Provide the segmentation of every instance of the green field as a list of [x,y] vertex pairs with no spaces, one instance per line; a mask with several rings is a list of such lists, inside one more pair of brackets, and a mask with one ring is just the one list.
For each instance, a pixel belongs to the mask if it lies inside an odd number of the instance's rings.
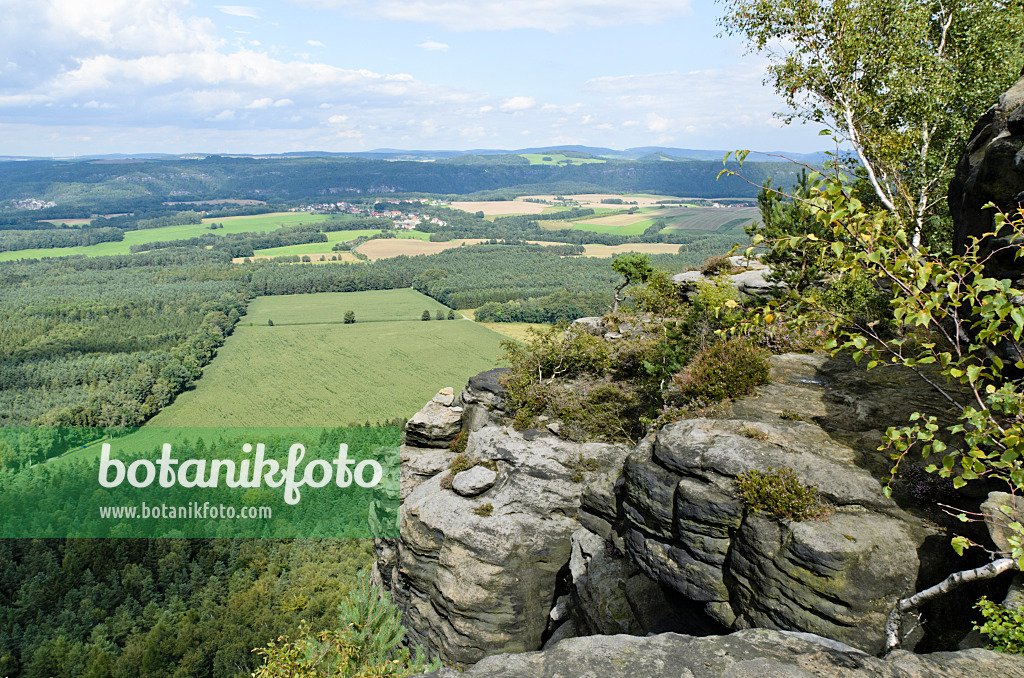
[[[369,236],[381,233],[380,229],[366,229],[351,231],[338,231],[326,233],[327,242],[321,243],[311,243],[258,250],[254,250],[256,256],[275,256],[290,255],[323,254],[331,251],[335,243],[349,241],[362,236]],[[403,231],[395,233],[398,239],[414,239],[428,241],[430,233],[415,231]]]
[[[298,426],[337,425],[412,416],[440,389],[450,385],[458,391],[470,376],[495,366],[503,337],[469,320],[423,322],[418,319],[423,310],[442,308],[436,301],[407,289],[390,291],[265,297],[257,298],[193,390],[180,395],[177,400],[148,423],[152,426]],[[356,324],[336,324],[348,309],[356,312]],[[274,326],[267,326],[266,319],[274,319]]]
[[584,222],[576,222],[571,226],[575,230],[583,230],[592,232],[613,234],[620,235],[642,235],[646,229],[655,223],[656,219],[652,219],[643,220],[629,225],[619,226],[595,224],[591,224]]
[[[15,260],[26,258],[32,259],[78,255],[93,256],[103,256],[129,254],[131,245],[162,241],[187,239],[205,234],[222,235],[232,233],[271,231],[284,226],[321,223],[327,219],[327,215],[317,215],[301,212],[287,212],[251,216],[205,219],[202,224],[190,224],[126,232],[123,241],[102,243],[96,245],[79,247],[22,250],[0,253],[0,261]],[[212,231],[206,227],[213,222],[223,224],[225,228]]]
[[442,309],[447,315],[448,308],[436,301],[412,289],[404,289],[343,293],[324,293],[265,297],[255,300],[249,307],[248,314],[239,320],[238,326],[265,325],[272,319],[275,325],[342,323],[345,311],[352,310],[356,315],[357,322],[401,321],[420,321],[423,310],[429,310],[433,314]]
[[[593,158],[577,158],[569,157],[563,154],[554,153],[544,154],[536,154],[526,153],[528,154],[518,154],[529,161],[531,165],[537,165],[542,164],[546,165],[569,164],[605,163],[607,161],[603,159]],[[545,158],[550,158],[550,160],[545,160]]]
[[695,208],[670,219],[667,229],[678,230],[689,230],[712,231],[722,233],[740,228],[753,221],[759,220],[760,212],[758,208],[716,209],[712,208]]

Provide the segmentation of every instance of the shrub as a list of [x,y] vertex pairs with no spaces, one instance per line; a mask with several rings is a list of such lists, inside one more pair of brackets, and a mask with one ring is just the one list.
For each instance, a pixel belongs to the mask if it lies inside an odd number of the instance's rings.
[[274,326],[274,323],[272,319],[268,319],[267,324],[269,326]]
[[767,512],[779,517],[797,521],[824,517],[828,513],[819,498],[817,488],[812,485],[806,485],[802,483],[791,468],[783,467],[764,472],[756,470],[752,470],[739,474],[735,480],[740,498],[749,509]]
[[430,321],[431,319],[431,315],[429,311],[430,310],[424,310],[421,316],[421,320],[424,321]]
[[453,475],[469,469],[476,465],[474,460],[464,453],[460,453],[449,463],[449,469]]
[[339,607],[339,629],[314,633],[304,620],[294,640],[282,637],[255,651],[264,658],[264,664],[252,674],[253,678],[313,678],[319,676],[347,676],[353,678],[383,677],[396,678],[422,673],[440,668],[440,661],[428,661],[421,647],[416,647],[412,652],[401,644],[406,631],[401,622],[401,613],[391,602],[388,594],[373,586],[365,572],[360,575],[358,584]]
[[609,365],[609,346],[603,339],[589,334],[579,328],[567,328],[563,323],[541,330],[529,327],[527,340],[522,343],[511,341],[502,342],[506,360],[511,366],[511,371],[501,379],[506,389],[506,402],[518,411],[523,410],[533,414],[544,412],[543,405],[535,400],[537,386],[550,385],[559,379],[564,379],[586,374],[602,375]]
[[455,310],[450,309],[448,312],[447,317],[448,320],[454,320],[456,319],[456,315],[454,311]]
[[732,269],[732,265],[729,261],[727,255],[714,255],[706,259],[701,266],[701,272],[707,276],[713,276],[725,273]]
[[344,324],[351,324],[355,323],[355,315],[354,311],[350,310],[345,312],[344,319]]
[[452,440],[449,444],[450,449],[460,455],[461,455],[465,452],[468,442],[468,432],[465,430],[461,430]]
[[484,517],[489,517],[492,513],[494,507],[490,502],[479,506],[473,509],[473,513],[479,516]]
[[716,343],[696,353],[688,365],[673,378],[683,402],[694,402],[709,403],[751,394],[760,386],[769,382],[769,367],[764,350],[756,347],[745,338],[738,337]]
[[849,319],[857,325],[866,325],[873,324],[882,335],[888,337],[894,336],[893,316],[889,306],[890,298],[885,292],[878,288],[872,280],[865,275],[852,271],[847,271],[831,280],[820,294],[820,306]]
[[986,621],[980,625],[974,625],[974,629],[988,636],[991,642],[989,648],[1000,652],[1016,654],[1024,654],[1024,614],[1017,610],[1007,608],[1002,605],[989,600],[983,596],[974,607],[979,610]]
[[438,309],[435,316],[436,320],[444,320],[445,318],[445,314],[443,310],[439,309]]

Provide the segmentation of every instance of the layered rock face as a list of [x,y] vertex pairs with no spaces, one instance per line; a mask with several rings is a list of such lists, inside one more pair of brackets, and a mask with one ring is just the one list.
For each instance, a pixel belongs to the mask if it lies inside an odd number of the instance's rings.
[[[982,210],[984,205],[991,201],[1004,212],[1013,212],[1024,202],[1024,72],[1021,77],[977,123],[957,167],[949,192],[949,204],[955,227],[954,252],[962,252],[970,237],[979,237],[993,229],[993,210]],[[1005,264],[1012,267],[1012,257]]]
[[[884,495],[879,472],[867,470],[888,460],[875,450],[880,439],[876,427],[884,427],[893,416],[927,405],[931,396],[905,376],[902,382],[887,376],[843,371],[830,381],[827,356],[775,356],[772,383],[757,397],[736,402],[721,419],[698,418],[672,424],[639,445],[624,465],[623,505],[625,551],[649,577],[703,605],[707,615],[729,629],[759,627],[812,632],[873,652],[882,650],[884,619],[899,597],[917,588],[918,575],[934,576],[935,562],[920,563],[918,549],[935,532]],[[816,486],[833,511],[826,519],[793,522],[745,509],[734,480],[742,472],[790,467],[803,482]],[[873,410],[878,403],[900,403],[884,414]]]
[[452,663],[470,664],[489,654],[538,649],[549,624],[549,613],[556,597],[558,575],[570,559],[570,536],[580,527],[575,519],[584,487],[598,474],[620,468],[628,451],[627,447],[597,443],[575,444],[538,431],[518,432],[503,426],[472,427],[499,417],[495,404],[501,393],[487,374],[473,380],[458,398],[468,439],[465,455],[492,468],[479,465],[448,478],[448,464],[455,453],[437,448],[441,440],[433,439],[431,447],[402,447],[402,460],[411,470],[403,475],[403,502],[400,520],[401,539],[396,543],[378,543],[378,571],[381,580],[390,585],[394,602],[402,609],[410,640]]
[[[921,409],[936,410],[942,404],[909,373],[889,369],[868,372],[826,355],[773,356],[772,382],[754,397],[736,401],[714,416],[672,423],[633,446],[569,442],[544,431],[516,431],[505,423],[501,388],[492,372],[473,379],[457,398],[444,394],[424,408],[441,421],[459,416],[473,468],[450,474],[452,428],[434,427],[437,436],[402,447],[401,540],[378,543],[377,579],[390,588],[412,641],[449,663],[468,666],[490,655],[558,647],[574,636],[675,632],[706,636],[755,627],[819,634],[872,653],[882,649],[885,617],[899,596],[933,583],[966,561],[952,563],[947,534],[884,496],[880,481],[891,462],[878,448],[882,429]],[[803,482],[816,485],[832,510],[822,520],[788,521],[747,509],[736,492],[735,477],[746,470],[791,467]],[[913,647],[920,631],[903,646]]]
[[668,633],[644,638],[623,635],[597,636],[567,640],[546,651],[489,657],[463,673],[449,668],[429,675],[439,678],[549,678],[625,676],[635,678],[961,678],[1024,678],[1024,663],[1017,657],[979,649],[959,652],[919,655],[899,650],[883,660],[817,636],[752,628],[726,636],[696,637]]

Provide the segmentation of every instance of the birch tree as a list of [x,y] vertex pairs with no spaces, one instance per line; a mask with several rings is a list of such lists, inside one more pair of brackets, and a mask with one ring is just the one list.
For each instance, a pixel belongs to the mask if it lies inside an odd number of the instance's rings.
[[788,106],[778,114],[787,124],[797,119],[821,125],[852,152],[847,164],[860,165],[877,199],[908,234],[912,248],[919,248],[928,217],[942,210],[950,180],[965,139],[980,116],[1016,78],[1024,60],[1024,4],[1019,0],[721,0],[727,14],[719,20],[725,34],[744,36],[750,51],[764,55],[768,61],[765,83],[773,86]]

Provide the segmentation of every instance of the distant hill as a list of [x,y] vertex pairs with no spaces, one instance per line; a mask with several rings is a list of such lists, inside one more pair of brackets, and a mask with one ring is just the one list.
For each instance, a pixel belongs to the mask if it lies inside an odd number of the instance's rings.
[[[213,156],[240,158],[341,158],[345,157],[384,160],[431,161],[451,159],[464,156],[492,156],[547,153],[580,154],[594,157],[612,159],[637,160],[660,154],[664,159],[721,161],[727,150],[708,150],[650,146],[616,150],[608,148],[577,145],[564,145],[518,149],[416,150],[384,148],[357,152],[304,151],[280,153],[228,154],[190,153],[178,155],[155,153],[93,155],[73,158],[58,158],[58,160],[127,160],[150,159],[192,159]],[[826,152],[798,153],[783,151],[770,151],[771,155],[811,164],[822,164],[827,158]],[[31,160],[44,160],[52,158],[21,156],[0,156],[0,161]],[[752,152],[750,160],[774,161],[778,159]]]

